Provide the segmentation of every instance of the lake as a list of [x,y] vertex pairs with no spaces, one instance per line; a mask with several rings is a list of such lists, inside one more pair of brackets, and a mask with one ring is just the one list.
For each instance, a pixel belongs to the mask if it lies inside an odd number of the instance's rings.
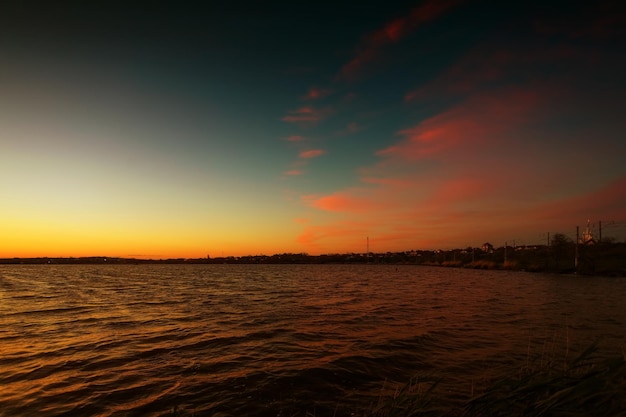
[[599,341],[598,355],[620,356],[626,344],[626,279],[538,274],[508,271],[491,271],[398,265],[0,265],[0,416],[169,416],[176,407],[186,415],[259,416],[329,416],[358,415],[417,375],[440,377],[440,391],[451,407],[470,396],[473,388],[496,373],[513,373],[530,360],[571,358],[595,341]]

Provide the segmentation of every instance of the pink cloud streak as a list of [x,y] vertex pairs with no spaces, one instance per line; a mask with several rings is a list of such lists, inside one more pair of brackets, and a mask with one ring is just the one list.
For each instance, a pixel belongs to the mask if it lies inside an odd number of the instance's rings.
[[381,209],[385,207],[385,204],[379,201],[374,201],[367,197],[359,197],[354,195],[349,191],[347,192],[339,192],[324,196],[307,196],[303,197],[303,201],[311,206],[325,211],[346,212],[353,213],[366,212]]
[[392,156],[404,159],[420,159],[442,155],[454,149],[471,147],[501,139],[500,133],[520,125],[528,119],[531,112],[535,111],[540,102],[540,95],[532,90],[526,91],[515,89],[501,91],[498,95],[478,95],[463,103],[445,112],[430,118],[413,127],[399,131],[398,135],[404,138],[404,141],[376,152],[380,156]]
[[304,174],[304,171],[295,169],[290,170],[286,171],[283,174],[287,176],[299,176]]
[[306,150],[299,153],[299,158],[304,159],[309,159],[321,156],[321,155],[325,154],[325,151],[321,149],[309,149],[311,150]]

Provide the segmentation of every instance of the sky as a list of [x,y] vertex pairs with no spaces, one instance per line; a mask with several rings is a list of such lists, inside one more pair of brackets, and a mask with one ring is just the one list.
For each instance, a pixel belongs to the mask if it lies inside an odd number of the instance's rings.
[[346,2],[205,2],[197,5],[184,2],[5,2],[0,8],[0,257],[61,256],[112,256],[146,258],[241,256],[290,252],[312,254],[365,252],[368,239],[371,252],[461,248],[490,244],[546,244],[549,233],[565,233],[572,238],[590,222],[593,232],[622,241],[626,240],[626,52],[626,7],[619,1],[535,1],[513,2],[469,0],[364,1]]

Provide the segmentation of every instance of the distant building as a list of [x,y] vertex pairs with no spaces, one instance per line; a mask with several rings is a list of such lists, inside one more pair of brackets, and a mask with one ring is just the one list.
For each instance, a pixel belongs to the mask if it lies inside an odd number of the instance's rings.
[[579,243],[586,244],[593,244],[595,243],[595,239],[593,237],[591,230],[590,224],[590,220],[588,220],[587,225],[585,231],[582,235],[579,240]]
[[489,253],[493,253],[494,252],[494,248],[493,245],[487,242],[481,246],[481,249],[485,252]]

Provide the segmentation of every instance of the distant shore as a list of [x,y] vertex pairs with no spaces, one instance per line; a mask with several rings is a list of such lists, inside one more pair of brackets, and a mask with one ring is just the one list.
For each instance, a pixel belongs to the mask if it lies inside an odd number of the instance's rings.
[[516,270],[534,272],[565,273],[576,273],[584,275],[617,276],[626,276],[626,243],[616,243],[610,242],[591,245],[576,245],[570,241],[556,245],[510,246],[495,248],[487,244],[480,248],[472,248],[445,250],[416,250],[397,252],[373,253],[355,253],[312,255],[304,253],[286,253],[270,255],[229,256],[225,257],[147,259],[100,256],[78,257],[58,257],[0,258],[0,264],[126,264],[130,265],[135,264],[388,264],[395,265],[406,264],[496,270]]

